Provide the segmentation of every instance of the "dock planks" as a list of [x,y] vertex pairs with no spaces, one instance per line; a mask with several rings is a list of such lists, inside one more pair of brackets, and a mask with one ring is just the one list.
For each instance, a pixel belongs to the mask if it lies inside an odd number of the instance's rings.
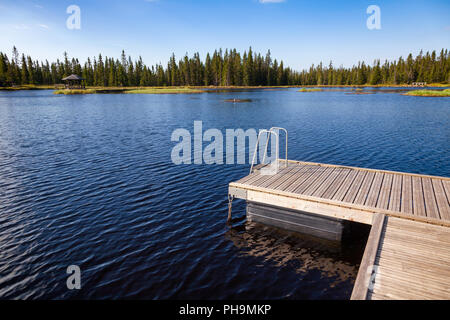
[[294,161],[289,161],[287,167],[280,164],[280,171],[275,175],[262,176],[258,169],[253,173],[229,185],[229,194],[234,197],[256,203],[368,224],[372,227],[352,295],[352,299],[450,299],[450,178],[368,169]]
[[450,228],[399,218],[381,215],[377,225],[373,225],[352,294],[352,300],[379,300],[383,299],[394,300],[450,300]]
[[[233,190],[254,191],[263,194],[270,195],[273,202],[268,204],[292,207],[289,203],[289,199],[297,205],[308,205],[312,203],[319,208],[323,205],[336,207],[343,213],[341,217],[333,208],[329,214],[326,210],[317,210],[319,214],[340,218],[344,218],[346,215],[345,211],[350,210],[353,221],[371,224],[371,215],[378,212],[393,216],[408,218],[414,220],[450,226],[450,207],[449,203],[450,187],[450,178],[396,172],[312,163],[289,161],[288,166],[284,167],[284,162],[280,162],[280,169],[277,175],[261,175],[258,170],[238,181],[229,183]],[[362,216],[354,215],[355,211],[361,212]],[[245,192],[241,192],[236,197],[241,198]],[[277,196],[281,197],[278,204]]]

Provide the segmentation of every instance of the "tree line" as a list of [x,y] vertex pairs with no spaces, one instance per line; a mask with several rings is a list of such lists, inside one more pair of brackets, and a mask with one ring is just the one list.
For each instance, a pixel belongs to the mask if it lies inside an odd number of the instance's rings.
[[405,60],[401,57],[394,61],[385,61],[382,65],[379,59],[371,65],[361,62],[349,68],[334,67],[333,63],[313,65],[307,70],[296,71],[284,66],[283,62],[272,58],[270,50],[264,55],[253,52],[251,47],[242,54],[235,49],[215,50],[213,54],[208,53],[203,61],[198,52],[192,56],[186,55],[178,61],[173,53],[166,65],[158,64],[150,66],[145,65],[141,57],[134,61],[122,51],[120,59],[101,56],[87,59],[82,65],[77,58],[69,58],[66,52],[62,59],[52,63],[33,60],[30,56],[20,55],[15,46],[10,56],[0,51],[0,86],[27,85],[52,85],[61,83],[61,79],[71,74],[81,75],[88,86],[244,86],[319,85],[369,85],[410,84],[414,82],[441,83],[450,83],[450,55],[447,49],[442,49],[438,55],[435,51],[423,53],[422,51],[415,57],[410,53]]

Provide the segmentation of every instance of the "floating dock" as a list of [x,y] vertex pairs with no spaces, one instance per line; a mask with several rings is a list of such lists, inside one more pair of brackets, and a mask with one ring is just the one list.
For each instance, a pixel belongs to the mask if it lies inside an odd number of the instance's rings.
[[450,300],[450,229],[446,227],[393,217],[380,214],[373,217],[374,221],[352,294],[352,300],[422,300],[426,299],[435,300]]
[[252,220],[284,228],[337,240],[341,237],[343,222],[350,221],[371,225],[372,227],[351,299],[450,299],[450,178],[370,169],[286,160],[279,160],[277,174],[266,175],[263,170],[265,166],[258,166],[250,175],[229,184],[229,196],[231,201],[235,198],[247,200],[247,217]]

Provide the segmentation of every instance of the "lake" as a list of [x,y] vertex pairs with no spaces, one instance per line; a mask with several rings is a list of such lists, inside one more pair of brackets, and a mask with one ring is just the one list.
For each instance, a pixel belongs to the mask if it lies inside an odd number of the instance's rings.
[[[248,174],[250,165],[176,165],[171,162],[171,152],[176,143],[171,141],[172,132],[181,127],[193,133],[194,121],[202,120],[204,129],[259,129],[281,126],[289,131],[289,159],[444,176],[450,176],[450,100],[446,98],[428,98],[404,96],[392,91],[375,90],[375,94],[360,95],[348,94],[349,90],[330,90],[299,93],[298,89],[225,91],[186,95],[140,95],[114,94],[65,96],[46,91],[0,92],[0,298],[38,299],[133,299],[346,299],[350,297],[364,247],[364,239],[340,246],[245,222],[245,203],[237,201],[233,204],[233,217],[241,217],[230,229],[227,225],[227,184]],[[66,285],[68,265],[78,265],[81,270],[81,290],[68,290]],[[252,99],[249,103],[225,103],[226,99]]]

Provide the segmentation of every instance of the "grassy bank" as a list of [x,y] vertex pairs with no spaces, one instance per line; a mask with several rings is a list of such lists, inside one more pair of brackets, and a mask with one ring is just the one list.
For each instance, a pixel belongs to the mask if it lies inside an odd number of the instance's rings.
[[74,95],[79,94],[117,94],[121,93],[132,94],[179,94],[196,93],[200,93],[204,92],[203,90],[186,87],[132,87],[128,88],[116,87],[96,87],[82,90],[80,89],[71,89],[55,90],[54,94]]
[[204,90],[189,88],[191,87],[165,87],[163,88],[144,88],[129,90],[125,90],[124,94],[125,93],[132,94],[181,94],[202,93],[205,91]]
[[[411,85],[404,83],[406,84],[389,84],[385,83],[387,84],[381,84],[373,85],[369,84],[357,85],[305,85],[300,87],[307,87],[326,88],[372,88],[388,87],[397,88],[408,87],[412,87]],[[426,88],[434,87],[438,88],[446,88],[450,86],[450,84],[446,83],[429,83],[422,88]]]
[[443,90],[416,90],[403,94],[405,95],[412,96],[431,97],[450,97],[450,89],[447,89]]
[[322,89],[318,88],[303,88],[297,91],[300,92],[318,92],[323,91]]
[[79,89],[64,89],[62,90],[55,90],[54,93],[55,94],[73,95],[80,94],[93,94],[97,93],[97,90],[93,89],[87,89],[83,90]]
[[50,90],[55,88],[55,86],[53,85],[19,85],[21,86],[5,87],[0,87],[0,91],[11,91],[30,90]]

